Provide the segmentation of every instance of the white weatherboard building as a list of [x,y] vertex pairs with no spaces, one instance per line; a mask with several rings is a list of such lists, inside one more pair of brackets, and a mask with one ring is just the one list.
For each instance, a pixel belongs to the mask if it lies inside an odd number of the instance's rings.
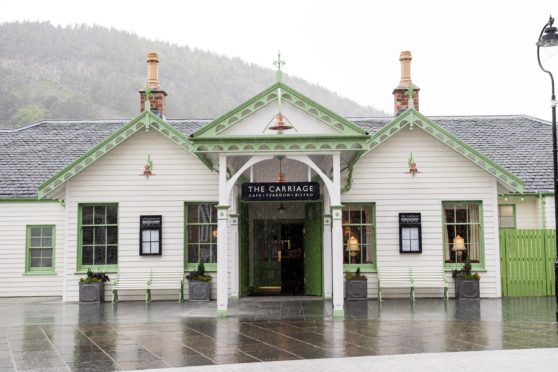
[[[202,261],[213,277],[212,286],[219,316],[227,313],[228,299],[254,295],[308,295],[332,299],[334,315],[344,314],[344,273],[359,270],[367,276],[367,297],[378,297],[378,277],[387,272],[407,279],[412,272],[444,276],[449,284],[449,296],[453,296],[451,269],[461,268],[467,257],[481,277],[481,297],[501,297],[498,227],[541,228],[554,227],[550,123],[526,116],[426,117],[418,111],[418,88],[410,85],[410,52],[401,53],[402,80],[394,92],[396,117],[345,119],[284,84],[279,68],[276,83],[251,99],[213,121],[164,119],[166,93],[160,88],[157,76],[158,57],[150,52],[148,59],[148,90],[140,92],[142,113],[130,121],[45,121],[15,130],[0,131],[0,296],[62,296],[64,301],[78,301],[78,281],[89,268],[123,278],[166,272],[180,278]],[[417,296],[443,296],[442,279],[436,283],[430,288],[417,288]],[[409,296],[408,288],[384,287],[382,296]],[[142,290],[119,291],[120,299],[137,299]],[[175,291],[154,290],[153,298],[173,298]],[[110,281],[105,296],[110,298]],[[144,109],[146,97],[151,103]]]

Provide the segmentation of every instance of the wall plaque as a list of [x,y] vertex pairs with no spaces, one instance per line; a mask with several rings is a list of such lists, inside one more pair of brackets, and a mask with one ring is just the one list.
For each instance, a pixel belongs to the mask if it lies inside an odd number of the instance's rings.
[[318,200],[320,196],[319,183],[315,182],[286,182],[280,183],[273,182],[269,183],[246,183],[242,184],[242,201],[285,201],[308,200]]
[[422,253],[421,221],[421,213],[399,213],[400,239],[400,253]]

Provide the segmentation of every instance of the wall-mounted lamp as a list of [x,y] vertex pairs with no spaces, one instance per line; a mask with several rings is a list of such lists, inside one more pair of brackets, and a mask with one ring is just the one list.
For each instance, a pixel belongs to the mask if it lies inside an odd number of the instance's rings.
[[415,176],[415,174],[419,173],[418,168],[417,170],[416,162],[413,156],[412,151],[408,160],[408,164],[409,170],[407,173],[413,175],[411,176]]

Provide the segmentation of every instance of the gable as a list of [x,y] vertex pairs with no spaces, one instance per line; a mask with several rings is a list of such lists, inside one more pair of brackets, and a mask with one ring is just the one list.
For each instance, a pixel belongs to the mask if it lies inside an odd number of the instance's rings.
[[[244,103],[201,128],[192,135],[194,140],[218,138],[225,138],[231,136],[258,136],[276,134],[276,132],[266,130],[270,123],[275,120],[274,116],[285,109],[286,122],[294,126],[299,131],[291,130],[285,133],[292,135],[313,135],[326,134],[342,136],[367,136],[366,132],[361,128],[308,98],[297,91],[280,82],[278,82]],[[251,122],[247,120],[252,117],[261,121],[252,120]]]
[[503,167],[482,154],[471,146],[465,143],[459,138],[415,110],[410,108],[403,113],[390,123],[374,134],[367,143],[368,148],[367,153],[375,149],[398,132],[405,128],[421,130],[427,133],[468,160],[492,175],[501,183],[511,190],[522,193],[524,186],[524,181]]
[[42,199],[46,197],[51,197],[69,180],[105,155],[141,129],[148,131],[153,130],[157,131],[185,150],[191,152],[191,145],[188,138],[160,118],[149,111],[145,111],[129,122],[100,143],[95,146],[86,153],[72,162],[62,170],[50,178],[38,187],[38,198]]

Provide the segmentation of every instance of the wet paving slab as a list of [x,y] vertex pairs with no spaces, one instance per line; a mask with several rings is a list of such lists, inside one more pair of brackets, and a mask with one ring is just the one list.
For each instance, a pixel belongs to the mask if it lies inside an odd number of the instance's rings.
[[331,316],[331,302],[314,299],[245,299],[231,302],[229,318],[215,318],[215,303],[195,303],[155,302],[149,305],[137,302],[90,304],[63,303],[58,299],[0,299],[3,316],[0,322],[0,371],[102,371],[148,369],[222,364],[382,355],[558,347],[558,326],[556,322],[554,298],[490,299],[474,301],[444,301],[436,299],[418,299],[414,305],[406,300],[393,300],[346,303],[346,318],[339,320]]

